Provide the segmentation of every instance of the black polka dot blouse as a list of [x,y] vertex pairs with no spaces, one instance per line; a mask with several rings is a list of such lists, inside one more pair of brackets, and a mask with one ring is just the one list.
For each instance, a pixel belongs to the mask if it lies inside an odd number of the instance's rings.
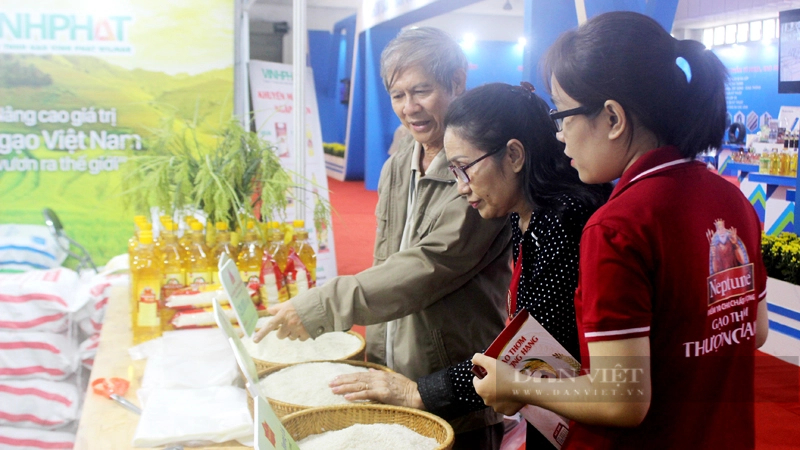
[[[574,304],[574,295],[578,282],[579,247],[581,233],[592,212],[586,206],[569,196],[565,195],[559,198],[563,206],[560,213],[552,210],[533,211],[528,229],[523,233],[519,226],[519,215],[514,212],[511,216],[513,255],[515,263],[519,256],[519,247],[522,242],[523,262],[518,291],[517,309],[524,308],[576,358],[580,360],[578,338]],[[466,361],[418,379],[418,389],[427,410],[448,419],[487,407],[476,392],[472,383],[471,361]]]

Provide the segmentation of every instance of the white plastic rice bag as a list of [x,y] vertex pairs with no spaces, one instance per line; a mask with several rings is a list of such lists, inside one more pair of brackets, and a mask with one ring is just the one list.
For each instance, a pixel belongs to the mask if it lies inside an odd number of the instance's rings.
[[19,428],[0,426],[0,450],[31,450],[74,449],[75,435],[71,433],[23,428]]
[[58,244],[55,238],[46,226],[36,225],[2,224],[0,228],[0,268],[18,270],[47,269],[60,266],[66,258],[67,254]]
[[58,382],[40,379],[30,379],[28,380],[12,380],[0,381],[0,425],[48,429],[60,427],[79,418],[79,393],[75,383],[67,381]]
[[75,343],[66,336],[61,334],[44,332],[17,332],[0,330],[0,380],[10,379],[41,378],[52,380],[62,380],[74,372],[78,366],[78,357]]
[[35,270],[17,274],[0,274],[0,329],[13,329],[17,330],[62,332],[66,330],[69,318],[68,314],[76,312],[83,306],[75,295],[79,285],[77,272],[64,268],[57,268],[45,271]]
[[213,386],[231,386],[238,376],[237,364],[228,343],[223,334],[216,329],[196,329],[194,330],[182,330],[167,332],[162,336],[163,346],[153,354],[149,356],[141,384],[142,388],[189,388]]
[[146,396],[143,411],[133,439],[133,447],[155,447],[173,443],[190,443],[194,445],[224,442],[240,438],[247,439],[253,434],[253,426],[246,402],[246,394],[243,389],[231,386],[190,389],[153,389],[146,393],[144,388],[137,391],[142,396]]

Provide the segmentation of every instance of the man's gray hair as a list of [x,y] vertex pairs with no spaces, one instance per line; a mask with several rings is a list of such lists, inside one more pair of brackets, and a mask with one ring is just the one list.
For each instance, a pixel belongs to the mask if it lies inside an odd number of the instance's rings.
[[463,69],[465,76],[468,69],[468,63],[465,55],[459,44],[449,35],[443,31],[432,27],[420,27],[405,30],[389,43],[382,53],[381,58],[381,75],[387,92],[395,81],[397,76],[407,69],[413,66],[419,66],[431,76],[450,93],[452,93],[455,76],[459,69]]

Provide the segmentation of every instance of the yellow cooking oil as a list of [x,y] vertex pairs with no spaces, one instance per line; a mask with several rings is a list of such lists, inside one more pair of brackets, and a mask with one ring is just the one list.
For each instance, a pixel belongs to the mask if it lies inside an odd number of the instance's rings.
[[246,229],[242,243],[242,248],[238,256],[237,266],[244,282],[248,284],[259,284],[259,278],[260,274],[264,249],[260,242],[260,240],[254,220],[247,220]]
[[203,225],[198,221],[194,221],[191,225],[192,230],[190,236],[191,240],[189,246],[188,252],[187,275],[186,281],[192,288],[197,289],[204,285],[211,284],[213,279],[213,272],[217,271],[213,264],[211,252],[206,244],[206,240],[203,231]]
[[139,236],[139,243],[134,252],[134,264],[131,270],[134,296],[131,305],[131,311],[133,343],[137,344],[161,336],[162,331],[159,311],[162,277],[160,264],[155,254],[152,233],[143,231]]
[[[213,248],[212,252],[212,256],[214,267],[218,269],[220,257],[224,252],[231,260],[236,261],[238,256],[236,247],[231,243],[231,234],[228,228],[228,223],[220,221],[215,224],[216,234],[216,244]],[[215,282],[219,282],[218,277],[218,270],[215,269],[212,273],[212,278]]]
[[162,267],[162,284],[161,297],[162,301],[160,313],[162,330],[168,330],[172,329],[171,320],[175,313],[173,309],[166,307],[166,303],[169,296],[176,291],[186,287],[186,264],[184,252],[180,246],[176,234],[177,226],[170,221],[165,225],[165,229],[162,236],[162,245],[160,256]]
[[308,232],[304,227],[304,221],[300,220],[294,220],[295,233],[294,248],[299,258],[305,266],[311,278],[311,286],[316,286],[316,254],[309,240],[309,236]]

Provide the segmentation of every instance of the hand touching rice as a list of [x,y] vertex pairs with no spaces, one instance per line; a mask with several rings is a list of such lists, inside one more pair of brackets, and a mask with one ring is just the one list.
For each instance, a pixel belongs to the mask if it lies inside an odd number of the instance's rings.
[[365,400],[372,400],[391,405],[410,407],[425,410],[425,406],[417,388],[417,383],[398,373],[388,372],[371,369],[366,373],[354,373],[337,376],[329,385],[334,394],[343,395],[348,401]]
[[292,340],[298,339],[302,341],[307,340],[310,336],[306,330],[294,306],[290,302],[287,302],[267,307],[267,312],[274,317],[253,336],[253,341],[257,343],[261,341],[270,331],[277,330],[277,337],[280,339],[288,338]]

